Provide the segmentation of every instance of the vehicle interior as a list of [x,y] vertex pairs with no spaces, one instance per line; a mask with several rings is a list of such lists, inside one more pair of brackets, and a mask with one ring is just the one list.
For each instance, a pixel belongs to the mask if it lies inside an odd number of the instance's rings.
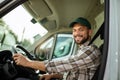
[[[102,44],[104,44],[104,25],[105,19],[104,21],[105,13],[105,4],[104,0],[57,0],[4,0],[0,1],[0,17],[1,19],[0,24],[0,28],[2,33],[0,33],[1,37],[0,38],[1,41],[0,42],[1,46],[0,58],[2,62],[0,62],[0,68],[5,64],[3,71],[2,68],[0,71],[0,75],[2,75],[4,76],[0,78],[3,80],[12,80],[22,76],[23,77],[32,78],[29,80],[38,80],[38,75],[36,78],[37,73],[36,72],[35,74],[33,69],[24,69],[23,67],[17,66],[13,63],[12,64],[11,61],[13,62],[13,60],[11,58],[13,52],[17,52],[22,51],[27,57],[31,59],[44,61],[45,60],[54,60],[63,59],[68,57],[73,54],[75,54],[75,51],[77,47],[73,39],[72,34],[72,30],[69,26],[69,24],[77,18],[79,17],[83,17],[87,18],[90,22],[92,26],[93,31],[91,43],[95,43],[98,47],[101,47]],[[47,31],[48,32],[44,35],[39,37],[37,37],[38,35],[33,36],[38,38],[37,39],[35,38],[34,42],[28,46],[27,47],[22,44],[22,40],[20,43],[17,39],[17,37],[11,39],[14,43],[8,47],[4,46],[4,49],[3,46],[7,41],[5,41],[6,37],[6,33],[3,31],[4,29],[2,22],[3,17],[10,13],[13,10],[19,6],[22,6],[32,17],[30,21],[33,24],[39,24],[43,26]],[[98,80],[99,72],[101,71],[96,72],[97,75],[98,76],[91,80]],[[21,70],[21,69],[29,73],[27,74],[23,74],[23,72],[19,70]],[[17,20],[18,18],[18,16],[14,16],[13,18]],[[13,47],[13,44],[20,44],[17,46]],[[41,71],[40,70],[39,74],[45,73]],[[25,18],[27,16],[22,16],[23,14],[20,16]],[[7,75],[8,76],[7,78],[3,78]],[[3,59],[1,56],[5,56]],[[9,67],[11,70],[13,71],[9,71]],[[101,49],[102,52],[103,48],[103,46]],[[31,73],[34,75],[29,75]],[[3,72],[5,73],[3,75],[2,71]],[[9,66],[8,64],[10,64],[10,68]],[[13,38],[15,36],[14,34]],[[7,64],[4,63],[8,62],[7,63]],[[10,62],[9,61],[7,60],[10,60]],[[26,76],[31,76],[29,77]]]

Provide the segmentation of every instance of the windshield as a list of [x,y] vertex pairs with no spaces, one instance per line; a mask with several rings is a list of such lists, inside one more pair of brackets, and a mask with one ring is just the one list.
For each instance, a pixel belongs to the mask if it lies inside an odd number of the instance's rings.
[[[0,49],[7,48],[9,45],[9,47],[14,45],[16,44],[20,44],[25,47],[27,47],[34,43],[35,41],[39,39],[47,33],[47,31],[43,26],[38,23],[34,23],[33,25],[32,21],[31,23],[32,17],[22,6],[18,6],[18,7],[3,17],[0,22],[0,33],[1,37],[0,38],[1,42],[1,46]],[[4,46],[7,45],[7,47]]]

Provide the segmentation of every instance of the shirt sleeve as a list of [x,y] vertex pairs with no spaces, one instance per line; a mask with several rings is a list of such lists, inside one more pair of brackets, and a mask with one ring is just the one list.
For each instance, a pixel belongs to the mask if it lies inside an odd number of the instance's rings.
[[70,57],[66,59],[57,61],[51,61],[47,63],[44,64],[46,64],[46,68],[47,72],[52,73],[58,73],[70,71],[72,70],[83,69],[89,68],[96,67],[100,64],[100,51],[98,50],[99,49],[93,46],[88,46],[84,48],[80,50],[79,50],[77,54]]

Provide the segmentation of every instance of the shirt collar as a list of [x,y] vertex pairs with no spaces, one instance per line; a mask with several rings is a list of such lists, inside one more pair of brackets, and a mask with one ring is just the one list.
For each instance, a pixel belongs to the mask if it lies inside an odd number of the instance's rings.
[[84,44],[80,45],[79,46],[78,44],[79,48],[84,48],[82,47],[88,46],[88,45],[90,41],[85,42]]

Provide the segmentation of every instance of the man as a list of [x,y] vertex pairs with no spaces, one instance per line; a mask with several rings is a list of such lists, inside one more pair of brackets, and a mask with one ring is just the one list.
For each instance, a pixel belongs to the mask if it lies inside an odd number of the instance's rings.
[[[70,24],[70,27],[74,28],[73,29],[73,36],[75,41],[78,45],[78,49],[75,55],[73,55],[67,59],[56,61],[45,62],[37,61],[32,61],[27,58],[26,59],[23,55],[17,54],[16,53],[13,57],[17,65],[21,65],[23,66],[32,68],[37,69],[48,72],[49,73],[54,75],[51,77],[61,78],[61,73],[68,72],[68,74],[66,78],[66,80],[91,80],[97,68],[100,63],[100,54],[101,54],[98,48],[94,45],[93,44],[89,45],[88,45],[91,38],[92,31],[91,29],[91,25],[87,19],[81,17],[79,18],[78,18]],[[58,74],[60,75],[57,75]]]

